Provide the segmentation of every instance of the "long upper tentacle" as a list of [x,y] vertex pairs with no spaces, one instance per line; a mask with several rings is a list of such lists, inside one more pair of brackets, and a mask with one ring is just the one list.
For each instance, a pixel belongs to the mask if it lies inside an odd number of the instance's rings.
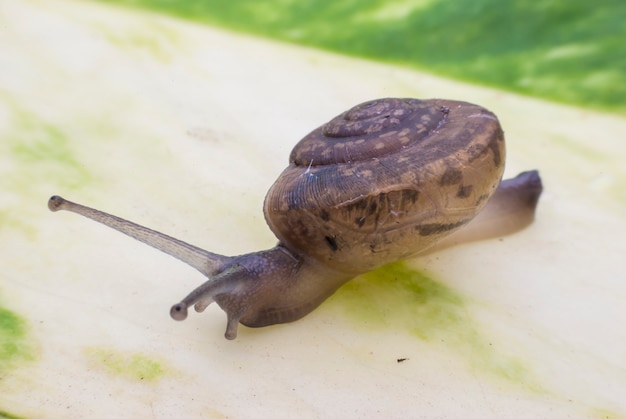
[[208,277],[212,275],[225,265],[231,258],[210,252],[197,247],[172,237],[110,214],[88,207],[66,200],[59,196],[53,196],[49,199],[48,206],[51,211],[67,210],[86,217],[112,228],[164,252],[190,265]]

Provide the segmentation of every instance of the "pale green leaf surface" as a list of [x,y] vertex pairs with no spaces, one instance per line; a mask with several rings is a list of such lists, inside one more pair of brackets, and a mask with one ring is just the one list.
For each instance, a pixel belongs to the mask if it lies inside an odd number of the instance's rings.
[[[622,270],[626,246],[626,119],[575,108],[569,108],[445,80],[398,68],[255,39],[156,16],[82,2],[17,0],[0,4],[0,265],[0,416],[31,417],[507,417],[625,417],[623,390],[626,386],[626,279]],[[338,113],[362,101],[382,96],[443,97],[479,103],[496,112],[505,128],[508,142],[507,176],[537,167],[546,184],[535,224],[517,235],[463,246],[375,271],[351,282],[312,314],[292,324],[256,329],[241,327],[236,341],[224,340],[225,316],[216,306],[179,324],[169,319],[169,307],[204,280],[196,271],[141,244],[74,215],[48,212],[46,200],[56,193],[152,227],[218,253],[237,254],[269,247],[276,241],[265,225],[261,211],[264,193],[286,165],[289,151],[299,138]]]

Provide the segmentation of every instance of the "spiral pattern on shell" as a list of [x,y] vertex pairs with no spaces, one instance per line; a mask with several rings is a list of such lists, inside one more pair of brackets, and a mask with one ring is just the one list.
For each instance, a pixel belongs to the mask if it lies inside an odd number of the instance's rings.
[[447,108],[432,106],[427,102],[414,99],[384,99],[362,103],[336,117],[326,124],[313,131],[295,146],[289,160],[299,166],[314,166],[349,162],[384,156],[398,151],[425,137],[429,132],[433,132],[446,119]]
[[418,253],[471,220],[486,203],[497,187],[503,173],[505,152],[503,132],[495,115],[482,107],[463,102],[445,100],[379,99],[358,105],[311,132],[296,145],[290,156],[290,164],[271,188],[265,198],[265,217],[270,227],[282,243],[295,250],[347,272],[362,272],[392,261]]

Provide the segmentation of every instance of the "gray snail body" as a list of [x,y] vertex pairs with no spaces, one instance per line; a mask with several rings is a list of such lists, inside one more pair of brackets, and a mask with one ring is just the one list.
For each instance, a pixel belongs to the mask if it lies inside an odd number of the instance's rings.
[[[175,320],[184,320],[191,305],[200,313],[214,300],[227,314],[226,339],[236,338],[238,322],[253,328],[294,321],[309,313],[346,282],[360,274],[393,261],[411,257],[436,247],[513,232],[531,223],[542,187],[537,171],[526,172],[513,179],[500,182],[504,168],[505,153],[503,132],[494,114],[476,105],[450,100],[380,99],[357,105],[307,135],[293,148],[289,165],[270,189],[263,204],[266,222],[279,240],[278,246],[268,250],[232,257],[215,254],[114,216],[53,196],[49,201],[50,210],[68,210],[96,220],[182,260],[210,278],[172,308],[170,313]],[[467,238],[452,233],[466,226]]]

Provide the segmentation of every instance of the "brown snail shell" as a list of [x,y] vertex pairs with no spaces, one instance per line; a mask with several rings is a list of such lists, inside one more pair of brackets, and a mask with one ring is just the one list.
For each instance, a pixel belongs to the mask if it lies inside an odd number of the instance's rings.
[[[313,310],[346,281],[375,267],[420,253],[439,243],[456,242],[445,238],[468,223],[466,238],[456,235],[460,241],[477,239],[518,230],[531,222],[542,187],[537,171],[526,172],[513,179],[500,182],[504,167],[505,153],[503,133],[495,114],[477,105],[450,100],[380,99],[358,105],[318,128],[301,140],[292,151],[289,165],[267,193],[264,206],[266,221],[280,242],[272,249],[234,257],[218,255],[112,215],[53,196],[47,205],[54,211],[64,209],[86,216],[157,248],[195,267],[210,279],[171,308],[171,316],[178,320],[186,319],[188,306],[202,312],[213,300],[228,314],[226,338],[236,337],[238,323],[253,327],[293,321]],[[484,209],[479,228],[472,228],[472,219]]]
[[350,272],[363,272],[389,262],[417,254],[454,230],[469,222],[486,203],[499,184],[504,168],[505,149],[503,132],[495,115],[481,107],[467,103],[443,100],[381,99],[360,104],[318,128],[302,139],[292,151],[289,165],[270,189],[265,199],[264,212],[268,225],[285,246]]

